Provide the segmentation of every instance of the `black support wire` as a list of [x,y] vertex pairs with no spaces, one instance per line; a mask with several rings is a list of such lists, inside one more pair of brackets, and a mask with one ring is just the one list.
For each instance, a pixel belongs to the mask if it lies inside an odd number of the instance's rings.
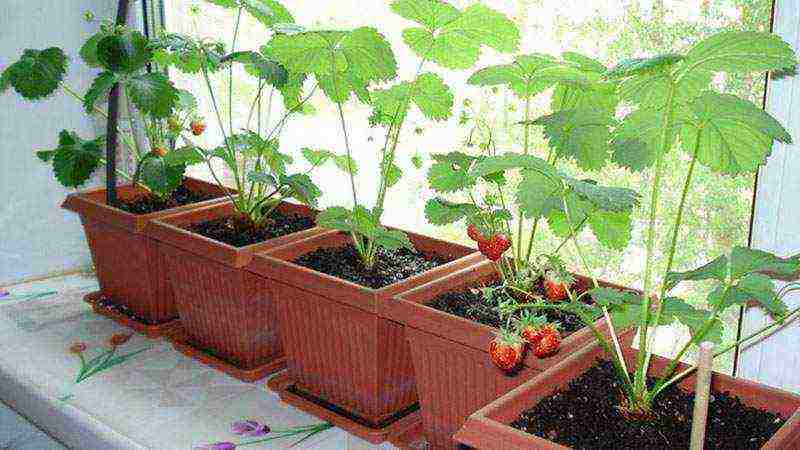
[[[120,86],[117,82],[111,89],[109,97],[106,142],[106,201],[109,206],[117,206],[117,176],[116,171],[117,153]],[[117,25],[125,25],[127,21],[129,6],[129,0],[119,0],[117,11],[116,22]]]

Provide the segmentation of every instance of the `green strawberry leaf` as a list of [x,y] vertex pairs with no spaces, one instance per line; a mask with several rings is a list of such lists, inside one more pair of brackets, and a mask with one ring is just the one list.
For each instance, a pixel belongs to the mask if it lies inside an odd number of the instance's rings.
[[62,49],[54,47],[42,50],[26,49],[18,61],[8,66],[3,72],[0,82],[0,92],[5,91],[10,86],[26,100],[39,100],[47,97],[55,92],[63,80],[66,73],[68,60]]
[[[661,110],[647,109],[640,109],[629,114],[614,131],[611,142],[612,160],[620,166],[636,171],[642,171],[654,164],[661,148],[664,135],[664,115]],[[677,137],[677,127],[673,127],[672,135],[669,139],[670,143],[669,150]]]
[[715,171],[731,175],[757,171],[771,153],[775,140],[786,143],[792,143],[791,137],[781,124],[767,113],[750,102],[731,95],[707,92],[696,99],[692,107],[697,120],[696,124],[682,127],[681,134],[684,150],[691,153],[699,131],[698,161]]
[[[594,211],[593,205],[589,202],[577,195],[571,195],[567,194],[564,200],[558,199],[551,208],[547,216],[548,225],[553,233],[560,237],[565,238],[571,235],[573,231],[577,234],[585,227],[585,223]],[[566,208],[563,206],[566,201]]]
[[[773,280],[766,275],[758,273],[752,273],[743,277],[732,290],[735,298],[740,299],[744,298],[754,301],[775,317],[783,317],[788,313],[788,309],[784,302],[777,295]],[[737,303],[743,304],[742,301]]]
[[678,76],[685,77],[697,73],[712,73],[716,72],[745,73],[786,69],[796,66],[797,61],[791,46],[776,35],[768,32],[734,31],[715,34],[701,41],[691,48],[687,54],[683,65]]
[[696,269],[682,272],[669,272],[665,278],[666,290],[670,291],[682,281],[696,281],[713,279],[723,283],[728,277],[728,265],[729,261],[727,256],[723,255],[715,259]]
[[552,179],[556,179],[560,177],[556,172],[555,168],[542,159],[535,156],[518,154],[509,152],[504,154],[486,157],[477,162],[470,171],[470,175],[476,178],[498,173],[514,169],[530,169],[535,170]]
[[548,177],[538,171],[526,169],[522,171],[522,179],[517,188],[516,203],[523,214],[528,218],[534,218],[547,216],[558,204],[563,187],[559,180]]
[[348,232],[354,231],[350,221],[353,213],[344,207],[334,206],[336,207],[330,207],[322,211],[317,215],[316,220],[317,225],[324,228]]
[[639,204],[639,196],[635,191],[625,188],[602,186],[591,180],[579,180],[568,177],[564,177],[565,184],[579,197],[591,203],[596,208],[603,211],[618,212],[629,212]]
[[446,68],[453,69],[467,69],[476,63],[480,55],[481,45],[489,46],[500,52],[512,52],[517,49],[520,39],[520,32],[514,23],[502,14],[479,3],[474,4],[461,11],[444,5],[440,2],[425,0],[398,0],[392,4],[393,10],[402,16],[421,24],[423,28],[410,28],[403,31],[404,40],[409,47],[424,59],[429,59]]
[[666,103],[672,84],[677,83],[675,98],[680,104],[692,101],[697,94],[709,86],[712,74],[703,72],[693,73],[676,81],[676,73],[685,65],[683,56],[675,54],[666,54],[648,58],[641,58],[624,61],[608,73],[609,78],[619,81],[619,91],[622,98],[643,108],[662,109]]
[[117,73],[132,74],[143,68],[151,59],[153,55],[149,45],[148,39],[138,31],[126,31],[122,33],[111,34],[104,37],[97,42],[97,62],[106,70]]
[[416,22],[431,30],[436,30],[458,18],[461,13],[457,8],[441,0],[397,0],[391,3],[392,11],[405,18]]
[[692,336],[695,336],[705,328],[709,322],[713,320],[713,322],[708,330],[700,339],[717,343],[721,343],[724,335],[724,323],[717,318],[713,318],[713,314],[709,311],[696,308],[681,299],[673,297],[668,297],[664,299],[661,317],[661,325],[668,325],[676,321],[678,321],[689,328]]
[[402,83],[387,89],[375,90],[371,92],[372,103],[374,109],[372,123],[379,123],[387,126],[404,122],[411,101],[415,104],[426,117],[432,120],[445,120],[451,117],[454,98],[452,92],[439,76],[431,73],[424,73],[418,77],[414,83]]
[[221,68],[225,50],[224,46],[221,42],[203,41],[176,33],[164,33],[158,38],[151,40],[150,47],[154,53],[153,60],[166,67],[171,66],[184,73],[195,74],[203,70],[210,72],[215,72]]
[[182,184],[183,180],[184,166],[170,164],[161,157],[149,155],[142,159],[139,164],[138,171],[141,182],[157,195],[161,197],[165,197]]
[[615,212],[599,211],[592,214],[588,217],[588,223],[590,228],[601,244],[609,248],[616,250],[622,250],[626,248],[631,239],[632,233],[632,225],[631,214],[628,212]]
[[262,52],[274,57],[292,73],[313,73],[326,95],[335,103],[344,103],[354,92],[361,101],[369,101],[368,85],[375,82],[386,81],[396,76],[397,65],[390,45],[375,28],[363,27],[350,31],[313,31],[288,35],[278,34],[272,38]]
[[140,110],[157,118],[165,118],[171,115],[177,104],[179,96],[178,91],[166,75],[159,72],[154,72],[133,76],[128,78],[125,83],[126,92],[131,100],[136,106]]
[[322,149],[303,148],[301,152],[306,160],[310,162],[314,166],[320,166],[325,164],[326,162],[331,161],[341,170],[348,174],[352,168],[353,175],[358,173],[358,167],[356,161],[346,155],[339,155],[330,151]]
[[428,201],[425,208],[425,214],[427,219],[431,224],[438,225],[446,225],[454,223],[477,214],[479,212],[478,208],[471,204],[467,203],[455,203],[443,199],[435,198]]
[[249,182],[260,185],[268,189],[273,189],[278,186],[278,182],[274,176],[270,173],[263,171],[255,171],[255,170],[248,173],[247,178]]
[[243,65],[247,73],[266,82],[275,87],[281,87],[287,83],[289,75],[285,68],[275,61],[259,53],[251,51],[240,51],[229,54],[222,58],[224,62],[237,62]]
[[734,285],[726,289],[726,286],[719,286],[710,293],[707,300],[708,304],[716,308],[723,310],[732,306],[742,306],[752,302],[757,303],[774,317],[780,319],[784,317],[788,311],[787,307],[781,298],[776,294],[774,282],[768,276],[757,273],[752,273],[745,276]]
[[98,55],[98,43],[103,39],[109,36],[111,34],[106,31],[100,31],[92,36],[84,43],[79,51],[79,54],[88,67],[99,68],[103,66],[102,65]]
[[395,164],[391,162],[385,174],[386,178],[386,183],[389,188],[397,184],[402,177],[402,169]]
[[316,207],[318,200],[322,194],[321,190],[316,186],[307,174],[281,175],[279,180],[281,185],[288,187],[287,197],[293,198],[311,207]]
[[777,277],[792,277],[798,274],[800,270],[800,257],[796,256],[787,258],[782,258],[765,251],[738,246],[732,249],[730,258],[731,262],[731,277],[735,280],[752,273],[759,273],[766,274]]
[[435,191],[441,193],[453,192],[474,186],[476,179],[469,174],[470,168],[475,160],[475,157],[459,152],[452,152],[447,154],[437,154],[433,156],[435,162],[429,169],[427,176],[430,187]]
[[165,164],[172,166],[186,167],[205,162],[204,155],[194,147],[190,146],[184,146],[168,152],[163,158]]
[[87,114],[93,114],[95,105],[98,101],[105,98],[108,95],[112,88],[120,79],[114,72],[104,71],[99,74],[94,80],[84,97],[84,107]]
[[294,18],[287,8],[279,2],[275,0],[242,0],[242,4],[245,10],[268,28],[280,23],[294,23]]
[[54,172],[57,180],[65,187],[77,188],[87,181],[100,164],[103,153],[102,148],[104,137],[99,137],[93,140],[83,140],[76,133],[63,130],[59,135],[58,147],[51,153],[38,152],[40,158],[47,157],[51,158]]
[[576,110],[571,109],[558,111],[552,114],[541,117],[531,123],[543,126],[551,147],[560,157],[575,159],[580,167],[585,170],[597,170],[602,168],[606,163],[609,157],[608,143],[610,136],[610,127],[614,122],[613,116],[603,111],[594,109],[584,110]]
[[416,250],[405,232],[397,230],[392,230],[382,227],[378,227],[373,236],[370,237],[375,244],[386,249],[393,250],[403,248],[411,250]]
[[542,76],[543,69],[556,66],[561,63],[551,56],[543,54],[530,54],[520,56],[511,64],[491,66],[475,72],[468,80],[469,85],[488,86],[507,85],[519,98],[528,98],[542,92],[555,84],[558,80],[551,76]]

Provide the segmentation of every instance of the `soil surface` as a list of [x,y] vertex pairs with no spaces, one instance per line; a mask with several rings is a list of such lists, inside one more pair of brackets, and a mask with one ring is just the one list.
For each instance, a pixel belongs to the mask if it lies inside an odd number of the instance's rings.
[[[569,388],[544,399],[534,407],[522,413],[512,426],[521,430],[575,449],[625,449],[672,450],[689,448],[694,395],[673,386],[663,391],[655,400],[653,417],[648,421],[626,418],[620,410],[621,386],[609,361],[602,361],[571,382]],[[743,405],[738,398],[725,393],[713,392],[710,406],[705,449],[742,450],[759,449],[772,437],[783,424],[785,420],[771,413]]]
[[262,225],[256,225],[246,218],[235,216],[224,217],[191,225],[188,230],[206,237],[237,247],[242,247],[263,242],[267,240],[312,228],[315,224],[313,218],[293,213],[285,214],[274,210]]
[[[475,285],[469,289],[442,294],[426,305],[435,309],[451,314],[485,325],[497,328],[501,328],[505,323],[497,312],[497,305],[488,303],[480,292],[481,285]],[[538,315],[546,316],[549,323],[559,322],[563,338],[585,327],[577,315],[555,310],[536,311]],[[542,285],[539,281],[532,292],[544,297],[544,290]],[[581,299],[591,304],[591,300],[588,296]],[[488,283],[488,286],[498,286],[498,282]]]
[[451,261],[436,255],[426,255],[422,253],[405,249],[389,250],[378,247],[375,264],[372,269],[367,269],[362,263],[355,248],[351,243],[345,246],[319,249],[301,256],[293,261],[296,264],[367,287],[374,289],[379,289],[422,273]]
[[217,195],[191,190],[184,184],[173,191],[169,198],[162,199],[151,194],[142,195],[128,200],[120,200],[119,205],[119,209],[137,215],[141,215],[153,213],[173,208],[218,198],[220,196]]

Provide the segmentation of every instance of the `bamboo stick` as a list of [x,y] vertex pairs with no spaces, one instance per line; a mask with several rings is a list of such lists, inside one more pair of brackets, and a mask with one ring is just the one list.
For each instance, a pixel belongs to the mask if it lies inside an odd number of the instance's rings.
[[691,441],[690,450],[703,450],[705,441],[705,436],[708,413],[708,407],[710,396],[714,344],[710,342],[702,342],[699,347],[698,364],[695,393],[695,401],[692,422]]

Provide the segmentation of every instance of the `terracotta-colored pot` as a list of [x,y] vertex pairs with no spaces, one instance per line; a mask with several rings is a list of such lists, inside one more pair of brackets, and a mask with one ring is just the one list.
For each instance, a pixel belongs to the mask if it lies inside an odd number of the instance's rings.
[[[565,389],[571,381],[596,364],[598,358],[604,357],[604,351],[597,345],[587,347],[472,414],[454,437],[458,442],[480,450],[529,450],[533,449],[550,450],[569,450],[566,447],[513,428],[509,424],[518,418],[521,413],[557,391]],[[712,391],[727,392],[740,398],[744,404],[771,412],[789,419],[761,449],[767,450],[790,449],[800,449],[800,396],[745,380],[737,379],[715,372],[712,378]],[[671,361],[654,355],[650,367],[650,374],[660,374]],[[635,351],[630,348],[631,335],[624,340],[623,345],[628,366],[632,368],[636,357]],[[693,391],[696,380],[694,374],[687,377],[679,386],[684,390]],[[681,364],[678,371],[685,369],[687,365]]]
[[[578,330],[564,339],[558,353],[548,358],[539,359],[528,350],[520,368],[512,374],[507,374],[493,365],[488,354],[488,346],[498,330],[430,307],[426,305],[444,293],[464,290],[479,284],[488,285],[499,278],[493,263],[485,261],[478,265],[455,272],[449,276],[418,287],[385,302],[383,315],[406,325],[406,335],[410,343],[419,394],[425,437],[433,449],[456,449],[460,446],[451,438],[469,415],[491,401],[564,359],[594,341],[595,337],[589,327]],[[582,291],[590,286],[591,280],[577,275],[575,289]],[[608,326],[600,319],[596,325],[606,335]],[[613,285],[601,282],[605,286]]]
[[[100,286],[100,291],[86,296],[97,312],[106,315],[123,324],[151,337],[159,336],[168,330],[177,317],[172,292],[165,275],[163,255],[158,251],[157,243],[143,233],[147,224],[154,219],[224,201],[223,191],[216,185],[190,178],[185,181],[187,187],[193,190],[216,195],[216,199],[148,214],[137,215],[106,205],[106,189],[100,188],[69,195],[61,206],[80,215]],[[118,186],[118,198],[123,200],[144,194],[143,189],[130,185]],[[106,303],[129,310],[135,317],[131,317],[121,312],[121,308],[103,307]]]
[[295,396],[295,405],[310,411],[310,402],[335,406],[342,413],[326,419],[371,442],[382,442],[401,429],[392,428],[392,423],[416,407],[417,400],[411,356],[402,325],[380,316],[383,302],[392,296],[476,263],[484,258],[473,249],[412,233],[408,236],[420,252],[447,257],[451,262],[381,289],[372,289],[294,264],[295,258],[318,249],[344,246],[352,241],[348,234],[336,233],[312,238],[256,255],[250,267],[252,271],[275,282],[283,342],[287,353],[288,376],[295,391],[305,396],[307,407]]
[[[235,247],[186,230],[190,225],[233,215],[235,210],[231,202],[225,202],[153,221],[148,228],[148,234],[158,241],[162,252],[166,255],[166,269],[175,297],[175,302],[180,319],[179,326],[169,337],[176,349],[237,378],[247,381],[255,381],[282,368],[285,363],[279,335],[276,309],[270,284],[245,269],[255,252],[269,249],[324,232],[316,227],[243,247]],[[316,212],[306,207],[284,202],[279,207],[279,211],[313,217]]]

